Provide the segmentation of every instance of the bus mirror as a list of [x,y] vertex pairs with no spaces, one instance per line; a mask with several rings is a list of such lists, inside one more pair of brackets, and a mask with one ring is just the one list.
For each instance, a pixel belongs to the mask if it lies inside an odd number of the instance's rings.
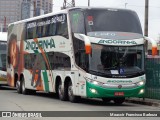
[[152,45],[152,56],[158,55],[157,54],[157,47],[153,47]]
[[80,34],[80,37],[84,40],[85,46],[85,53],[87,54],[91,54],[91,43],[87,36],[83,34]]
[[85,53],[87,54],[91,54],[91,45],[85,45]]
[[152,46],[152,56],[158,55],[157,54],[157,42],[153,39],[148,37],[144,37],[144,39],[150,42],[151,42]]

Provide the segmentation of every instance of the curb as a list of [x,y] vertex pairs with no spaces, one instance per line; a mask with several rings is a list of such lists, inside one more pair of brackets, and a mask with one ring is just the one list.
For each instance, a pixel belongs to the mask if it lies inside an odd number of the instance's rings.
[[144,105],[152,106],[156,107],[160,107],[160,100],[149,99],[145,98],[144,99],[142,98],[128,98],[124,101],[126,102],[139,104]]

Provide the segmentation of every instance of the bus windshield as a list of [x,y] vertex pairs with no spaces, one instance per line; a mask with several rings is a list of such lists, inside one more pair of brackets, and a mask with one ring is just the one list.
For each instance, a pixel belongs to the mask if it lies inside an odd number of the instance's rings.
[[[87,34],[88,36],[105,38],[108,37],[114,37],[116,32],[135,33],[139,35],[141,35],[137,37],[142,37],[142,31],[140,23],[138,17],[136,13],[132,11],[108,9],[90,9],[85,11],[85,18]],[[108,32],[112,32],[113,33],[108,33]]]
[[92,44],[92,53],[90,56],[89,61],[89,70],[95,74],[112,76],[129,76],[133,75],[135,76],[140,74],[144,74],[144,47],[143,45],[137,46],[126,47],[114,46],[106,46],[102,45]]
[[[92,53],[89,55],[85,55],[85,52],[81,50],[85,49],[84,48],[84,41],[79,38],[78,39],[75,35],[77,34],[72,34],[73,36],[73,40],[75,56],[75,61],[78,66],[90,73],[96,75],[107,77],[133,77],[141,75],[145,74],[144,73],[144,45],[124,46],[112,46],[96,44],[95,43],[91,43],[92,49]],[[137,15],[134,11],[118,9],[108,9],[93,8],[89,9],[81,9],[71,10],[70,13],[70,20],[72,33],[78,33],[85,34],[86,36],[104,39],[119,40],[130,40],[143,38],[142,30],[141,27],[140,22]]]
[[6,71],[6,42],[4,41],[0,41],[0,70],[5,71]]

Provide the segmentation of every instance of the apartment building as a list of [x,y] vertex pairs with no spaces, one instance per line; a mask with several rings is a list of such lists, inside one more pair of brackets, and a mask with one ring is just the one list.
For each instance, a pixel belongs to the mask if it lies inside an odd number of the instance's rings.
[[53,0],[0,0],[0,31],[6,31],[7,29],[8,24],[10,23],[24,19],[26,19],[34,16],[38,16],[42,14],[46,14],[52,12],[52,10]]

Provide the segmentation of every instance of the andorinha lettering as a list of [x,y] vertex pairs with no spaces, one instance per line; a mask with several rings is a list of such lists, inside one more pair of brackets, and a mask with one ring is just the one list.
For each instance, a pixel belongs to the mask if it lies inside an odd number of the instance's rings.
[[134,41],[120,40],[101,40],[97,43],[102,44],[119,44],[130,45],[134,45],[138,44]]
[[39,40],[38,43],[37,43],[33,41],[27,41],[26,47],[25,50],[36,50],[40,48],[45,49],[53,48],[54,47],[55,49],[55,43],[53,39],[49,39],[51,40]]
[[116,36],[116,33],[112,33],[100,32],[95,32],[94,35],[97,36]]
[[27,29],[36,27],[39,26],[37,27],[42,26],[43,26],[55,23],[59,22],[64,23],[64,22],[66,18],[64,14],[63,15],[57,16],[55,16],[51,17],[53,18],[49,17],[51,19],[48,19],[44,21],[40,21],[38,22],[39,21],[35,22],[35,21],[27,24]]

